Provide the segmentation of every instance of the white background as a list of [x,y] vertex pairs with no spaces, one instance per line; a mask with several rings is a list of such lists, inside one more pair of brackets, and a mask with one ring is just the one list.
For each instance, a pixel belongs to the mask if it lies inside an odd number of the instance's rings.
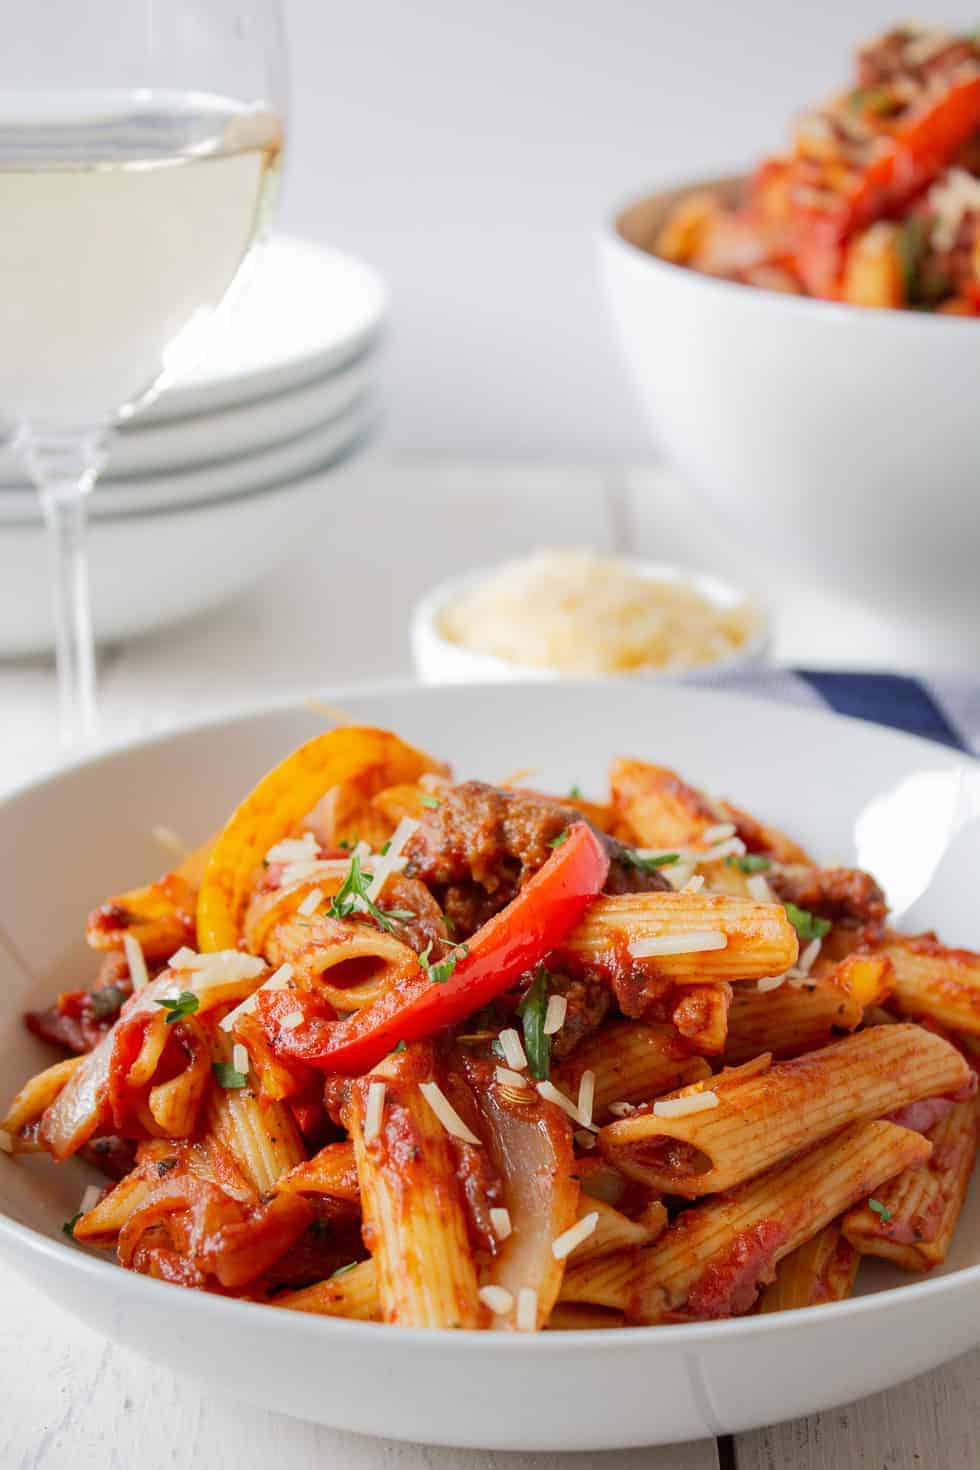
[[[287,228],[353,249],[384,271],[395,293],[390,440],[396,449],[515,456],[640,459],[651,451],[605,320],[593,269],[594,237],[612,204],[655,184],[741,164],[782,143],[795,110],[846,80],[853,44],[903,15],[895,0],[729,0],[492,0],[285,0],[293,67],[294,131],[282,223]],[[976,25],[977,9],[958,2],[943,10],[917,2],[919,19]]]

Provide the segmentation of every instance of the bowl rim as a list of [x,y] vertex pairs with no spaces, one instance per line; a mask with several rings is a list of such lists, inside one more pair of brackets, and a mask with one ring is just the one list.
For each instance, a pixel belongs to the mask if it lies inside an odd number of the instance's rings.
[[599,232],[600,240],[606,249],[636,264],[642,260],[653,275],[669,275],[673,289],[681,289],[682,280],[688,289],[704,289],[719,294],[719,300],[739,298],[756,299],[766,304],[762,309],[796,311],[812,318],[814,312],[827,322],[838,321],[862,324],[859,330],[871,330],[886,321],[894,324],[884,330],[909,331],[955,329],[977,325],[977,318],[891,307],[866,307],[777,291],[765,286],[749,285],[706,274],[665,259],[629,240],[621,231],[625,218],[634,208],[673,196],[679,198],[700,190],[744,183],[749,177],[747,173],[733,172],[691,177],[621,198],[606,214]]
[[478,670],[499,675],[501,679],[542,682],[595,680],[636,681],[668,679],[684,681],[694,677],[708,678],[740,672],[755,666],[767,656],[773,641],[773,617],[768,601],[759,596],[751,596],[737,585],[718,575],[679,563],[615,551],[597,553],[605,559],[624,562],[646,579],[672,582],[692,589],[717,608],[745,606],[756,616],[756,629],[740,650],[721,660],[680,669],[666,669],[648,665],[627,673],[570,674],[536,665],[521,664],[453,642],[439,629],[439,616],[453,600],[506,566],[526,558],[516,557],[477,566],[435,584],[413,604],[410,621],[413,643],[422,637],[439,656],[469,665],[475,678]]
[[[796,1330],[802,1322],[824,1323],[876,1311],[886,1316],[927,1297],[944,1298],[967,1283],[980,1284],[980,1262],[854,1298],[772,1313],[701,1322],[591,1329],[572,1329],[549,1333],[498,1333],[468,1329],[400,1328],[394,1335],[387,1324],[293,1312],[288,1314],[297,1333],[339,1332],[351,1344],[403,1344],[438,1355],[450,1340],[465,1353],[577,1355],[597,1349],[627,1351],[633,1343],[639,1348],[703,1345],[745,1335],[779,1335]],[[0,811],[41,788],[51,787],[89,767],[111,762],[119,755],[146,750],[223,726],[232,733],[263,717],[314,709],[316,700],[342,708],[344,700],[417,694],[426,687],[408,677],[331,684],[306,694],[288,692],[257,702],[245,703],[147,735],[111,742],[98,751],[76,756],[0,794]],[[108,1296],[124,1293],[177,1310],[206,1311],[242,1323],[241,1311],[266,1315],[270,1305],[225,1298],[160,1281],[127,1270],[80,1246],[72,1250],[40,1231],[11,1219],[0,1204],[0,1243],[8,1259],[28,1253],[43,1256],[57,1272],[79,1272],[96,1284],[103,1281]],[[890,741],[916,749],[952,768],[974,769],[971,758],[920,736],[872,724],[872,729]],[[730,690],[684,688],[684,697],[757,709],[760,702],[750,694]],[[841,725],[867,732],[869,721],[827,710],[796,711],[832,731]],[[584,694],[604,686],[601,679],[569,679],[561,687],[577,686]],[[482,684],[455,685],[455,689],[483,692]]]

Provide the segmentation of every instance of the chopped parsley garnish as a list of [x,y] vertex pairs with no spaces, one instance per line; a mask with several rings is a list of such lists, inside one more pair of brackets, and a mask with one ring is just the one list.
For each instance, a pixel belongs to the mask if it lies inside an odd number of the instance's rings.
[[442,961],[434,964],[430,963],[430,958],[432,950],[432,941],[430,941],[418,957],[419,967],[425,971],[431,983],[438,984],[443,984],[450,978],[459,960],[465,958],[469,952],[466,945],[458,946]]
[[68,1239],[74,1239],[74,1228],[78,1221],[82,1216],[83,1211],[79,1211],[62,1225],[62,1231]]
[[360,1263],[357,1261],[352,1261],[336,1269],[331,1275],[330,1279],[336,1279],[346,1274],[354,1269]]
[[393,932],[394,924],[407,922],[416,916],[411,911],[394,909],[383,910],[367,896],[370,880],[363,872],[359,858],[352,855],[350,868],[342,886],[332,899],[328,911],[328,917],[340,920],[349,918],[358,911],[371,916],[384,931]]
[[217,1061],[212,1064],[213,1073],[217,1082],[225,1090],[235,1090],[243,1088],[247,1085],[248,1078],[246,1074],[237,1070],[232,1063],[225,1061]]
[[565,828],[561,833],[547,843],[547,847],[554,849],[562,845],[567,839],[569,835],[569,829]]
[[680,861],[680,854],[675,852],[646,856],[633,849],[625,846],[621,855],[623,861],[645,873],[650,873],[660,868],[673,865]]
[[889,1209],[874,1197],[868,1199],[868,1207],[880,1218],[883,1223],[887,1223],[891,1218],[893,1212]]
[[831,921],[827,919],[818,917],[806,910],[802,909],[790,902],[783,905],[788,918],[795,929],[800,940],[807,942],[825,937],[831,928]]
[[191,991],[183,991],[176,999],[168,997],[158,999],[156,1003],[170,1013],[166,1018],[166,1025],[171,1025],[184,1018],[197,1012],[200,1003],[198,995]]
[[125,994],[118,986],[109,985],[100,989],[91,991],[89,995],[89,1005],[96,1020],[105,1020],[116,1016],[126,998]]
[[502,1060],[507,1060],[502,1046],[499,1041],[499,1038],[495,1037],[490,1041],[490,1049],[493,1054]]
[[383,844],[379,850],[381,856],[386,856],[390,849],[391,843],[390,839]]
[[769,870],[772,864],[770,859],[761,855],[755,854],[736,855],[732,854],[725,859],[727,865],[740,871],[745,874],[759,873]]
[[440,800],[428,794],[422,794],[419,798],[420,805],[426,808],[434,810],[439,808],[441,804]]
[[570,787],[568,795],[573,799],[582,799],[583,794],[581,788],[576,783]]
[[392,1050],[392,1054],[395,1054],[403,1052],[407,1049],[405,1040],[401,1039],[396,1044]]
[[522,1021],[524,1044],[530,1072],[538,1080],[545,1080],[549,1078],[552,1038],[543,1031],[548,1002],[548,986],[551,975],[543,965],[539,965],[531,985],[518,1008]]

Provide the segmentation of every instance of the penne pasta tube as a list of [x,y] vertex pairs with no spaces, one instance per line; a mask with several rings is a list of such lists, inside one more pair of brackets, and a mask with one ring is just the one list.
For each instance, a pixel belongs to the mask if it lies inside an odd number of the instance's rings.
[[139,1171],[135,1171],[115,1185],[105,1197],[76,1221],[72,1230],[73,1238],[82,1243],[105,1248],[111,1247],[128,1221],[144,1204],[154,1189],[155,1181],[145,1177]]
[[922,1135],[885,1121],[855,1123],[800,1156],[728,1193],[683,1212],[662,1238],[652,1247],[629,1254],[606,1257],[566,1271],[561,1300],[583,1301],[625,1312],[632,1320],[649,1323],[717,1318],[744,1313],[752,1306],[760,1286],[770,1281],[777,1264],[860,1198],[874,1192],[885,1180],[928,1157],[932,1147]]
[[905,1017],[929,1017],[952,1031],[980,1036],[980,955],[968,950],[947,948],[929,934],[908,938],[891,934],[879,951],[890,958],[894,972],[895,987],[889,1005]]
[[610,771],[610,787],[613,805],[621,822],[628,830],[627,840],[640,847],[668,849],[700,845],[702,833],[723,820],[717,808],[700,791],[684,782],[672,769],[629,758],[619,758],[613,762]]
[[876,1190],[874,1204],[866,1201],[849,1211],[842,1222],[846,1237],[861,1254],[883,1257],[908,1270],[927,1271],[945,1260],[961,1210],[976,1157],[980,1127],[980,1103],[974,1098],[958,1104],[925,1134],[933,1146],[932,1155],[924,1164],[907,1169]]
[[353,1141],[362,1202],[364,1240],[372,1252],[383,1321],[414,1327],[475,1328],[482,1325],[484,1313],[479,1301],[476,1269],[468,1238],[465,1207],[453,1141],[413,1078],[390,1077],[383,1082],[370,1076],[351,1083],[348,1125]]
[[271,1299],[273,1305],[295,1311],[369,1321],[378,1321],[381,1317],[381,1306],[378,1292],[376,1267],[373,1260],[364,1260],[349,1268],[343,1268],[332,1277],[303,1289],[280,1294]]
[[202,1102],[210,1082],[212,1062],[210,1038],[201,1025],[191,1018],[184,1018],[173,1031],[187,1058],[187,1067],[168,1080],[151,1087],[147,1100],[148,1109],[162,1135],[175,1139],[188,1137],[195,1129]]
[[578,1209],[579,1221],[595,1213],[598,1217],[594,1230],[568,1256],[569,1265],[576,1265],[608,1255],[652,1244],[667,1229],[668,1220],[666,1208],[662,1205],[642,1221],[631,1219],[607,1203],[583,1194]]
[[[658,1190],[691,1198],[726,1190],[769,1169],[791,1155],[820,1141],[851,1122],[881,1116],[920,1099],[954,1094],[972,1082],[972,1071],[958,1050],[938,1036],[912,1024],[868,1029],[812,1053],[771,1066],[767,1071],[716,1088],[714,1106],[661,1117],[653,1110],[603,1127],[598,1142],[603,1155],[622,1172]],[[698,1083],[681,1097],[705,1090],[706,1085]]]
[[760,1314],[811,1306],[846,1299],[852,1291],[860,1258],[859,1253],[843,1235],[839,1219],[826,1226],[809,1240],[781,1260],[777,1266],[775,1278],[763,1291],[757,1307]]
[[694,1055],[674,1027],[668,1024],[615,1021],[602,1027],[580,1043],[569,1058],[553,1069],[555,1083],[572,1097],[576,1098],[583,1072],[592,1071],[595,1078],[593,1117],[596,1122],[606,1121],[611,1103],[643,1101],[710,1075],[710,1069],[702,1058]]
[[560,961],[575,971],[596,974],[614,984],[620,1004],[627,1015],[639,1015],[667,982],[690,984],[752,979],[782,973],[797,961],[799,950],[797,935],[780,904],[758,904],[709,893],[649,892],[599,897],[576,928],[557,950]]
[[862,1023],[864,1009],[855,997],[829,980],[815,980],[807,985],[794,986],[785,981],[776,989],[760,991],[750,984],[733,987],[734,995],[728,1018],[728,1031],[724,1051],[725,1062],[737,1064],[769,1051],[778,1059],[788,1058],[830,1043],[836,1033],[852,1032]]
[[353,1144],[350,1140],[327,1145],[310,1159],[299,1164],[276,1182],[276,1192],[293,1192],[319,1194],[359,1204],[360,1196],[356,1163]]
[[[251,1086],[236,1089],[222,1087],[214,1079],[206,1095],[205,1120],[207,1135],[229,1153],[248,1183],[261,1195],[272,1192],[280,1178],[306,1159],[306,1151],[292,1113],[286,1104],[270,1100],[259,1101]],[[219,1030],[213,1037],[213,1060],[218,1063],[230,1063],[232,1059],[233,1041]]]
[[0,1129],[16,1140],[26,1128],[37,1122],[63,1089],[72,1075],[84,1061],[84,1056],[75,1056],[59,1062],[32,1077],[14,1097],[5,1116],[0,1123]]
[[298,984],[342,1010],[352,1011],[377,999],[401,979],[417,973],[419,968],[416,954],[407,944],[367,923],[351,923],[324,917],[309,919],[294,915],[273,926],[265,938],[265,956],[274,968],[286,962],[291,964]]
[[111,898],[89,915],[86,930],[86,940],[90,947],[100,950],[123,950],[126,934],[137,940],[146,959],[152,963],[164,960],[180,948],[194,942],[194,919],[199,875],[195,873],[193,882],[178,868],[156,882]]

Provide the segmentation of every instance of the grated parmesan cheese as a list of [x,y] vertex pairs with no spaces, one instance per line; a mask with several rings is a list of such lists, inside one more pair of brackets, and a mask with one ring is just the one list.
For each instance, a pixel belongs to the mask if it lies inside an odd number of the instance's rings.
[[810,941],[799,957],[795,968],[802,977],[809,974],[822,948],[822,940],[818,937]]
[[313,888],[303,900],[297,909],[297,913],[304,917],[308,917],[314,914],[316,910],[323,901],[323,894],[321,888]]
[[269,864],[287,864],[315,860],[319,851],[319,845],[314,834],[308,831],[302,837],[283,839],[268,850],[265,855],[265,862]]
[[596,1231],[599,1218],[598,1212],[591,1212],[584,1216],[571,1227],[552,1241],[552,1254],[556,1260],[563,1260]]
[[592,1119],[596,1080],[596,1073],[590,1069],[586,1069],[581,1076],[577,1101],[577,1108],[579,1119],[584,1128],[592,1127]]
[[556,994],[551,994],[548,999],[542,1030],[545,1035],[553,1035],[560,1031],[565,1022],[567,1011],[567,999],[564,995]]
[[130,975],[134,990],[139,990],[148,984],[149,978],[147,967],[141,944],[133,934],[126,932],[123,937],[123,944]]
[[420,822],[404,816],[399,823],[390,841],[387,851],[374,860],[374,868],[372,880],[367,890],[367,899],[376,903],[390,875],[405,868],[407,860],[401,855],[405,846],[418,827]]
[[704,887],[705,880],[704,876],[699,874],[695,874],[687,880],[680,891],[683,892],[695,893],[700,891]]
[[720,1100],[716,1092],[708,1090],[701,1092],[655,1102],[653,1106],[654,1117],[676,1118],[712,1109],[718,1106]]
[[528,1064],[527,1057],[521,1039],[515,1028],[507,1028],[499,1033],[498,1040],[508,1066],[517,1071],[525,1070]]
[[83,1193],[80,1203],[80,1214],[86,1214],[94,1208],[99,1202],[102,1192],[102,1188],[97,1185],[89,1185]]
[[290,1012],[280,1020],[279,1025],[280,1029],[287,1030],[292,1030],[296,1029],[303,1024],[304,1018],[304,1013],[300,1009]]
[[525,1089],[530,1086],[528,1079],[522,1074],[506,1067],[497,1066],[495,1070],[495,1080],[500,1084],[506,1087]]
[[252,1012],[257,1004],[257,997],[260,990],[271,990],[288,988],[293,974],[292,964],[284,963],[254,992],[224,1017],[219,1023],[219,1028],[226,1032],[231,1032],[238,1016]]
[[600,556],[585,550],[543,550],[521,561],[507,563],[439,613],[437,631],[450,642],[513,664],[568,673],[627,673],[646,668],[681,669],[716,663],[738,654],[757,628],[758,615],[746,604],[724,606],[710,601],[685,580],[647,574],[628,560]]
[[518,1331],[525,1332],[535,1332],[537,1325],[538,1295],[535,1289],[527,1287],[523,1287],[518,1290],[515,1324]]
[[505,1207],[492,1207],[489,1211],[490,1224],[498,1240],[502,1241],[507,1239],[512,1234],[512,1224],[509,1210]]
[[536,1083],[536,1090],[542,1098],[553,1103],[563,1111],[575,1122],[584,1128],[592,1128],[591,1118],[588,1121],[582,1118],[576,1104],[550,1081],[545,1080]]
[[706,931],[694,931],[684,934],[668,934],[633,940],[628,945],[629,952],[633,958],[637,959],[721,950],[727,946],[727,936],[720,931],[704,930]]
[[386,1083],[379,1081],[372,1081],[368,1087],[368,1091],[363,1132],[364,1142],[369,1142],[380,1133],[386,1096]]
[[756,990],[760,992],[767,992],[772,991],[780,987],[787,981],[789,971],[782,974],[774,976],[763,977],[758,980],[756,986]]
[[235,1071],[242,1075],[247,1075],[249,1071],[250,1063],[249,1053],[243,1044],[236,1042],[233,1047],[232,1052],[232,1066]]
[[762,903],[772,903],[776,901],[771,887],[766,877],[762,874],[753,874],[747,878],[746,887],[751,897],[756,901]]
[[709,845],[723,842],[735,836],[737,830],[734,823],[726,822],[705,829],[701,834],[701,841]]
[[419,1084],[420,1090],[427,1103],[448,1134],[465,1142],[475,1145],[480,1145],[481,1141],[467,1126],[436,1082],[424,1082]]
[[479,1289],[478,1296],[481,1302],[496,1316],[505,1316],[513,1309],[514,1301],[512,1293],[502,1286],[496,1285],[488,1285]]

